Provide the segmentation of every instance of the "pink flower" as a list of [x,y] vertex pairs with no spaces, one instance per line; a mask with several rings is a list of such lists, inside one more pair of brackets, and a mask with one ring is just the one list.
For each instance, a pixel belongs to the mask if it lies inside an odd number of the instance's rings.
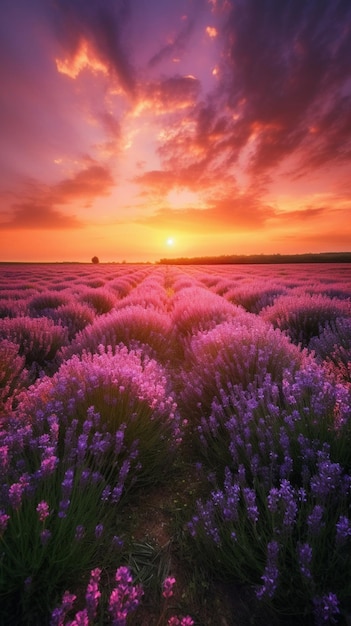
[[0,510],[0,534],[2,534],[6,529],[10,516],[7,514],[3,512],[5,511]]
[[63,595],[62,602],[62,607],[67,611],[71,610],[76,599],[76,595],[72,594],[68,591],[66,590]]
[[167,577],[163,582],[163,590],[162,594],[164,598],[169,598],[173,596],[173,587],[176,583],[176,579],[173,577]]
[[22,485],[21,482],[17,482],[19,483],[14,483],[10,486],[9,491],[8,493],[10,502],[12,506],[16,511],[20,508],[22,501],[22,497],[24,489],[23,483]]
[[50,513],[49,510],[49,506],[47,502],[46,501],[43,501],[39,502],[36,508],[37,514],[38,512],[40,522],[44,522],[47,517],[48,517]]
[[178,618],[177,616],[172,616],[168,621],[168,626],[191,626],[195,625],[193,620],[190,616],[186,616],[182,618]]

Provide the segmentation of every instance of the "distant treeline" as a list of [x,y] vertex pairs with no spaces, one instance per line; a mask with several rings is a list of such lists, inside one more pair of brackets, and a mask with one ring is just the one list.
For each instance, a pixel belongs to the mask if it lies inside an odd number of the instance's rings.
[[351,252],[327,252],[325,253],[286,254],[276,254],[268,255],[264,254],[250,255],[231,255],[209,256],[186,258],[185,257],[168,259],[160,259],[159,264],[164,264],[185,265],[189,264],[193,265],[230,264],[276,264],[299,263],[351,263]]

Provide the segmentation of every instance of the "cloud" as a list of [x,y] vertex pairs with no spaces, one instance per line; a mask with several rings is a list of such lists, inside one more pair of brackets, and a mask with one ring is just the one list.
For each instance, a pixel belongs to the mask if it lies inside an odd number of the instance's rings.
[[55,229],[82,228],[86,224],[74,215],[68,215],[57,209],[57,205],[66,205],[73,202],[86,208],[90,206],[94,199],[109,194],[113,184],[113,179],[109,169],[93,163],[78,172],[72,177],[64,179],[48,187],[36,181],[27,182],[27,190],[22,201],[11,204],[11,217],[7,219],[7,213],[3,212],[5,219],[0,222],[0,229],[13,229],[17,228],[32,229]]
[[151,58],[148,63],[149,67],[153,68],[165,60],[171,59],[183,53],[184,50],[194,29],[194,23],[191,19],[185,23],[184,27],[180,30],[176,36],[174,37],[155,54]]
[[205,175],[220,164],[222,171],[238,166],[254,179],[264,172],[272,172],[293,156],[296,172],[304,175],[329,163],[347,161],[351,159],[351,92],[349,60],[351,56],[351,4],[346,0],[320,4],[320,0],[309,0],[305,2],[271,2],[267,0],[240,0],[227,4],[217,28],[218,35],[216,40],[221,47],[216,87],[200,101],[198,96],[191,111],[186,114],[178,128],[168,133],[159,151],[164,169],[185,170],[184,162],[194,170],[200,165]]
[[[351,131],[349,114],[351,102],[349,79],[350,73],[348,61],[351,53],[351,38],[349,28],[345,25],[351,22],[351,4],[343,0],[322,4],[317,0],[311,0],[301,3],[288,2],[272,3],[267,0],[246,0],[234,3],[222,34],[225,38],[223,77],[220,87],[231,111],[239,114],[238,122],[250,131],[250,138],[254,145],[250,158],[250,167],[253,172],[274,167],[287,156],[301,148],[311,157],[319,153],[319,164],[339,157],[331,148],[340,145],[341,130],[346,131],[343,139],[350,141]],[[311,126],[320,129],[314,135],[310,133]],[[320,152],[320,140],[323,136],[323,158]],[[334,119],[334,128],[329,125]]]
[[108,195],[114,183],[110,170],[102,165],[93,164],[88,167],[78,172],[71,178],[64,179],[52,187],[51,193],[55,204],[64,204],[76,199],[80,199],[86,202],[85,206],[88,206],[91,201],[98,197]]
[[249,194],[223,197],[216,202],[209,203],[206,208],[195,208],[191,207],[182,209],[162,208],[157,211],[151,216],[138,218],[138,222],[149,226],[199,233],[207,233],[211,232],[222,233],[261,229],[269,219],[275,216],[275,210],[269,205],[261,201],[259,197]]
[[148,83],[145,85],[140,85],[139,102],[137,103],[134,115],[139,115],[142,111],[149,110],[155,115],[165,114],[170,115],[176,111],[184,115],[185,110],[195,105],[201,89],[200,82],[192,76],[186,76],[174,75],[160,80]]
[[177,187],[180,181],[177,173],[173,171],[161,170],[150,170],[134,178],[133,181],[144,187],[144,191],[142,195],[152,194],[156,193],[162,196],[167,194],[173,187]]
[[329,211],[330,209],[326,207],[306,207],[298,210],[277,212],[276,217],[278,221],[288,221],[294,224],[301,222],[305,222],[312,221],[316,219],[319,219]]
[[39,204],[36,201],[19,203],[12,206],[13,213],[8,221],[0,222],[0,230],[15,229],[26,229],[30,230],[43,229],[63,229],[82,228],[84,224],[75,216],[67,215],[49,205]]
[[107,70],[118,79],[118,83],[127,94],[133,94],[135,87],[135,74],[128,50],[128,38],[126,28],[130,17],[129,3],[119,0],[112,3],[108,0],[93,0],[88,3],[77,0],[56,0],[52,18],[56,33],[65,54],[65,58],[57,60],[62,69],[66,66],[67,71],[74,74],[84,67],[102,71]]

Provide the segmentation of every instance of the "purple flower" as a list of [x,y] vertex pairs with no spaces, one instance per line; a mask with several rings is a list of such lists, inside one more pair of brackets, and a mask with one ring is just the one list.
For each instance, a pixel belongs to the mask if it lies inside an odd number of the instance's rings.
[[339,463],[332,463],[329,458],[325,458],[326,455],[322,452],[319,454],[320,458],[317,465],[318,474],[317,472],[310,480],[310,485],[312,494],[317,497],[323,502],[329,497],[337,493],[340,488],[342,483],[341,479],[342,469]]
[[0,510],[0,535],[2,535],[5,531],[7,527],[8,522],[10,518],[11,517],[2,510]]
[[22,497],[24,490],[24,486],[22,483],[18,482],[19,483],[14,483],[10,486],[8,494],[11,505],[15,510],[17,510],[21,507],[22,501]]
[[260,588],[257,589],[256,594],[259,599],[262,599],[264,597],[273,598],[277,587],[279,576],[278,562],[279,552],[279,545],[275,540],[269,542],[267,546],[267,561],[265,569],[262,578],[263,583]]
[[120,427],[120,429],[116,432],[115,437],[115,448],[114,452],[117,457],[120,453],[122,449],[124,440],[124,432],[125,428],[125,424]]
[[131,583],[132,583],[132,577],[129,568],[125,566],[122,566],[118,568],[116,572],[115,577],[116,582],[122,585],[127,586]]
[[259,513],[258,508],[256,502],[256,494],[254,490],[249,488],[244,488],[243,493],[244,499],[246,504],[248,517],[253,524],[257,522],[259,517]]
[[70,500],[68,499],[64,499],[66,500],[61,500],[59,504],[59,508],[58,517],[61,518],[65,518],[67,515],[67,511],[70,505]]
[[307,519],[307,523],[309,530],[312,535],[318,535],[322,527],[324,527],[324,522],[322,521],[324,513],[324,508],[320,505],[315,505],[311,513]]
[[40,532],[40,536],[41,544],[44,546],[46,546],[52,535],[51,531],[49,529],[45,529]]
[[281,499],[284,504],[284,514],[283,525],[288,528],[293,526],[296,517],[297,511],[297,504],[295,498],[295,491],[291,484],[288,480],[284,479],[281,482],[280,495]]
[[278,509],[278,505],[280,498],[280,492],[278,488],[274,487],[272,487],[269,492],[267,498],[268,509],[273,513],[276,513]]
[[297,549],[299,564],[301,573],[306,579],[311,579],[311,573],[310,569],[312,558],[312,547],[307,543],[302,544],[298,544]]
[[74,473],[72,469],[70,469],[65,472],[64,480],[62,482],[62,495],[63,499],[67,498],[70,494],[72,490],[73,484]]
[[143,589],[139,586],[133,586],[132,579],[129,568],[121,566],[116,572],[115,578],[118,585],[112,591],[109,600],[109,612],[112,618],[112,626],[125,626],[129,614],[136,609],[143,594]]
[[283,512],[283,524],[286,529],[291,529],[295,521],[298,508],[296,495],[299,496],[299,493],[296,494],[295,490],[287,479],[281,480],[280,488],[272,487],[269,492],[267,498],[268,508],[273,514],[280,510]]
[[335,593],[330,592],[330,593],[313,599],[315,621],[317,626],[320,626],[324,624],[331,624],[336,623],[336,616],[340,613],[339,606],[339,602],[337,597]]
[[102,535],[104,530],[104,525],[100,523],[101,524],[97,524],[95,528],[95,536],[97,539],[101,538]]
[[79,541],[83,539],[85,535],[85,529],[83,525],[78,525],[76,526],[75,535],[75,540]]
[[117,536],[113,536],[112,540],[112,544],[113,548],[120,549],[123,547],[124,543],[123,539]]
[[9,463],[9,450],[7,445],[3,446],[0,446],[0,466],[2,471],[4,472],[7,470]]
[[336,525],[336,544],[341,547],[351,536],[351,522],[348,517],[341,515]]
[[104,489],[101,496],[101,500],[104,502],[108,502],[109,499],[111,495],[111,488],[108,484]]
[[65,615],[65,610],[61,607],[56,607],[52,612],[50,622],[50,626],[63,626]]

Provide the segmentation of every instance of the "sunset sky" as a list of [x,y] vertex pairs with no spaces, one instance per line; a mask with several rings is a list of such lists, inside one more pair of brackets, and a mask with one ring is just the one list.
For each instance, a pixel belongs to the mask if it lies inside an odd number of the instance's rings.
[[2,0],[0,26],[0,239],[0,261],[89,261],[94,254],[102,261],[153,261],[168,257],[232,254],[351,251],[351,0]]

